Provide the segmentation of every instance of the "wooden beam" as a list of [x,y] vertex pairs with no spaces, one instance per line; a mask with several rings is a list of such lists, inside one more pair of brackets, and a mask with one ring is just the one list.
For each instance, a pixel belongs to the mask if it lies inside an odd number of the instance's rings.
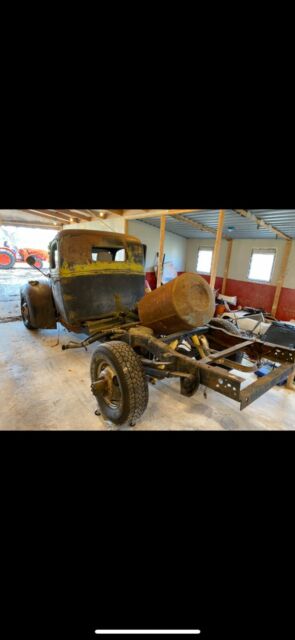
[[40,217],[48,219],[49,218],[54,220],[60,223],[61,222],[70,223],[70,217],[68,217],[62,214],[58,213],[54,213],[50,211],[45,210],[29,209],[22,209],[23,212],[31,214],[40,216]]
[[143,219],[156,218],[169,215],[170,216],[176,216],[180,214],[184,214],[200,212],[205,210],[192,209],[194,210],[156,210],[151,211],[135,210],[136,211],[126,210],[123,217],[129,220],[136,220]]
[[188,218],[183,215],[175,215],[175,219],[187,224],[196,229],[207,232],[207,233],[211,233],[215,236],[217,234],[217,230],[215,228],[211,227],[208,226],[194,220],[192,220]]
[[124,222],[124,234],[127,235],[128,235],[128,229],[129,225],[128,220],[125,219]]
[[225,294],[227,281],[229,270],[231,256],[233,239],[231,239],[227,241],[227,247],[226,260],[225,264],[223,280],[221,292],[223,294]]
[[94,216],[93,215],[89,210],[85,211],[86,210],[68,209],[64,211],[68,213],[73,217],[79,218],[82,221],[92,221]]
[[90,209],[88,210],[95,219],[100,218],[100,212],[103,212],[105,215],[105,217],[116,216],[124,217],[124,211],[126,210],[120,209],[122,210],[116,209],[105,209],[101,208],[103,209],[96,209],[98,210]]
[[54,210],[46,209],[45,211],[48,213],[62,217],[67,219],[70,220],[70,218],[75,219],[75,216],[68,210]]
[[215,287],[216,278],[219,258],[222,238],[224,219],[224,214],[225,214],[224,210],[220,210],[219,214],[217,232],[215,244],[212,259],[210,283],[211,288],[214,289]]
[[280,272],[278,279],[275,293],[271,312],[274,317],[276,314],[283,285],[287,269],[289,257],[292,245],[292,239],[286,241],[283,255],[282,260]]
[[24,227],[46,229],[53,229],[58,230],[62,228],[62,225],[59,223],[53,224],[47,223],[49,224],[38,222],[21,222],[18,220],[11,219],[7,220],[0,219],[0,226],[7,226]]
[[[47,209],[45,210],[39,210],[41,215],[42,211],[45,214],[54,216],[59,219],[63,219],[67,221],[67,223],[74,222],[78,222],[83,219],[84,220],[90,220],[91,218],[90,216],[86,214],[81,214],[77,209],[77,213],[73,213],[74,209],[73,211],[68,209],[55,210],[51,209]],[[37,214],[38,210],[31,210],[29,211],[35,211]]]
[[250,211],[246,210],[235,210],[233,209],[232,211],[243,217],[248,219],[263,228],[277,235],[277,236],[287,240],[291,239],[289,236],[282,232],[280,230],[268,223],[264,220],[251,213]]
[[[95,221],[99,219],[103,219],[107,217],[107,213],[102,209],[103,210],[99,210],[87,209],[89,215],[90,213],[92,220],[94,220]],[[99,215],[102,213],[104,215]]]
[[108,214],[109,213],[117,215],[122,216],[123,216],[125,211],[124,209],[108,210],[110,209],[106,210]]
[[114,211],[106,210],[107,209],[95,210],[90,209],[88,210],[92,216],[92,220],[95,220],[106,219],[112,216],[116,215]]
[[164,250],[165,236],[166,220],[166,216],[161,216],[160,235],[159,252],[158,261],[157,282],[157,287],[158,289],[161,285],[162,281],[163,269],[163,262]]

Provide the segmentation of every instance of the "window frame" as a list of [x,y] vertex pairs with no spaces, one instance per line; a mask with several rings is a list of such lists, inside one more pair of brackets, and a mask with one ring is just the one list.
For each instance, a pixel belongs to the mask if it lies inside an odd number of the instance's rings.
[[[207,275],[207,276],[211,274],[212,267],[213,249],[212,247],[206,246],[199,246],[198,249],[197,253],[196,268],[196,273],[200,275]],[[211,260],[210,271],[208,272],[202,271],[198,271],[198,265],[199,255],[200,251],[211,251]]]
[[[51,245],[50,248],[50,263],[49,261],[50,268],[51,270],[55,270],[59,268],[59,259],[58,246],[58,242],[57,240],[53,240]],[[57,261],[55,260],[56,256],[55,255],[57,252]]]
[[[258,283],[263,284],[271,284],[273,279],[274,272],[277,255],[277,250],[274,248],[268,248],[264,249],[262,248],[256,249],[258,248],[253,248],[251,252],[247,276],[247,280],[250,282]],[[252,278],[250,276],[251,267],[252,263],[253,256],[255,253],[258,254],[269,254],[273,255],[273,262],[272,266],[269,280]]]

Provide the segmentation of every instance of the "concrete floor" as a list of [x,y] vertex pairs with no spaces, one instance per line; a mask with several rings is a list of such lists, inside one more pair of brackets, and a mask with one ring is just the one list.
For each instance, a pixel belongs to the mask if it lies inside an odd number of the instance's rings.
[[[73,350],[62,352],[61,345],[80,336],[69,334],[60,324],[57,330],[33,332],[28,331],[19,319],[19,287],[30,278],[36,279],[36,271],[26,267],[7,272],[0,272],[0,429],[24,430],[29,429],[62,430],[117,430],[94,414],[97,404],[90,390],[90,376],[89,372],[91,355],[98,345],[91,345],[87,350]],[[294,419],[295,409],[295,392],[276,386],[242,412],[237,403],[209,389],[205,400],[202,387],[193,398],[182,397],[179,392],[179,383],[175,380],[159,381],[156,386],[149,386],[150,399],[147,410],[133,430],[260,430],[295,429]]]
[[[83,350],[61,351],[61,345],[69,340],[71,336],[62,326],[57,330],[33,332],[27,331],[20,321],[0,324],[0,429],[15,429],[19,430],[32,429],[63,430],[76,429],[97,430],[114,429],[100,418],[95,416],[96,402],[91,393],[89,371],[91,354],[97,346],[92,345],[87,352]],[[203,388],[191,399],[180,396],[178,382],[173,380],[158,382],[156,387],[149,386],[150,400],[147,410],[134,430],[155,430],[159,429],[172,430],[186,429],[193,430],[205,429],[214,430],[247,430],[294,429],[295,393],[277,386],[242,412],[236,403],[211,390],[207,390],[207,400],[203,397]]]

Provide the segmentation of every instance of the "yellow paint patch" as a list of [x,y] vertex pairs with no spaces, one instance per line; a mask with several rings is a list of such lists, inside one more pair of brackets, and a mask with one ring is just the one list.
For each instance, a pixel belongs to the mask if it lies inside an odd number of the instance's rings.
[[81,264],[70,266],[64,262],[63,266],[60,268],[59,275],[63,278],[78,276],[83,276],[107,273],[117,273],[137,275],[144,275],[144,266],[134,262],[119,263],[121,262],[114,262],[110,263],[106,262],[98,262],[100,263]]

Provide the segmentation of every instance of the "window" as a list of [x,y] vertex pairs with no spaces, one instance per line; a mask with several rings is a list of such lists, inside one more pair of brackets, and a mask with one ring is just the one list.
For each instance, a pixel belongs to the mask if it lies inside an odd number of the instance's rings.
[[121,249],[117,251],[115,255],[115,261],[118,262],[125,262],[126,260],[126,253],[125,249]]
[[204,247],[198,250],[196,271],[199,273],[205,274],[209,275],[211,271],[211,265],[212,261],[213,249]]
[[105,262],[110,263],[115,261],[118,262],[126,262],[126,252],[124,248],[110,248],[96,247],[92,247],[92,262]]
[[50,266],[53,270],[54,269],[58,267],[58,257],[57,242],[55,242],[51,245],[50,258]]
[[262,249],[260,250],[253,250],[252,252],[248,277],[249,280],[266,282],[270,282],[271,280],[273,270],[276,251],[275,249]]

